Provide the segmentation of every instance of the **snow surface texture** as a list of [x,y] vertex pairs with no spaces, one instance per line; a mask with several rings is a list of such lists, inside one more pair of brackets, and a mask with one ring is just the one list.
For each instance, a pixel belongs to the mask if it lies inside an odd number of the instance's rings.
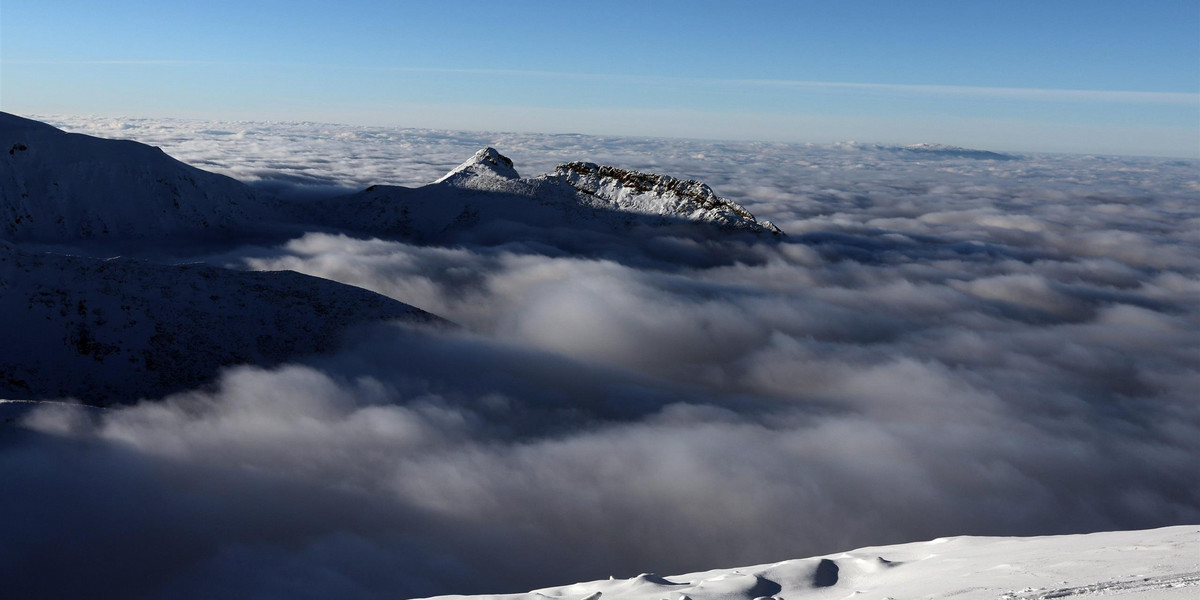
[[0,538],[0,573],[13,596],[78,597],[103,589],[118,597],[383,598],[518,591],[643,572],[680,573],[956,535],[1026,535],[1156,527],[1199,522],[1200,374],[1200,163],[1116,157],[1025,156],[1007,161],[857,145],[822,146],[438,132],[296,124],[76,120],[73,129],[133,137],[296,202],[316,201],[376,184],[418,186],[436,180],[482,147],[500,148],[527,174],[579,159],[706,182],[718,195],[778,224],[788,236],[686,236],[671,228],[558,230],[528,226],[490,239],[466,234],[449,246],[326,230],[309,232],[283,243],[247,242],[188,259],[252,270],[292,269],[375,291],[464,325],[454,331],[366,325],[335,352],[272,368],[231,367],[209,386],[130,406],[91,411],[60,404],[6,410],[0,472],[15,494],[0,494],[0,510],[15,515]]
[[831,599],[886,600],[892,598],[954,598],[962,600],[1039,600],[1098,596],[1161,600],[1192,599],[1200,592],[1200,526],[1182,526],[1162,529],[1029,538],[951,537],[925,542],[867,548],[825,556],[731,569],[720,569],[666,577],[648,573],[627,579],[612,579],[535,590],[525,594],[466,596],[443,596],[438,599],[533,600],[560,599],[651,600],[688,598],[692,600]]

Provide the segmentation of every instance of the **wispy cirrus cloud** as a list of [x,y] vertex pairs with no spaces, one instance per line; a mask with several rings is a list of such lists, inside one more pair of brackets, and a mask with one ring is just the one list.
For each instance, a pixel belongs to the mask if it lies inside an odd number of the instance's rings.
[[770,86],[838,90],[876,91],[894,93],[1036,101],[1073,102],[1101,102],[1143,104],[1167,104],[1200,105],[1200,93],[1127,90],[1104,90],[1004,87],[926,84],[911,84],[751,79],[744,80],[731,79],[716,81],[724,85]]
[[95,65],[172,66],[207,65],[226,64],[235,64],[208,60],[162,59],[107,59],[85,60],[56,60],[34,59],[0,59],[0,64],[19,65]]
[[25,59],[0,59],[0,64],[27,65],[68,65],[183,66],[211,65],[237,67],[285,67],[327,70],[480,76],[531,77],[569,81],[591,80],[619,83],[752,88],[790,88],[815,90],[873,92],[930,96],[997,99],[1042,102],[1072,102],[1183,105],[1200,105],[1200,93],[1150,90],[1107,90],[902,83],[800,80],[788,79],[756,79],[569,72],[547,70],[358,65],[319,63],[215,61],[209,60],[162,59],[31,60]]

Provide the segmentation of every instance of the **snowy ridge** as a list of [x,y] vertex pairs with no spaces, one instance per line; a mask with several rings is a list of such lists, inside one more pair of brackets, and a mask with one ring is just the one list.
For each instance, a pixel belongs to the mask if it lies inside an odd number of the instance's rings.
[[124,140],[112,140],[67,133],[39,122],[0,112],[0,182],[0,239],[47,241],[148,238],[182,234],[203,237],[219,237],[251,226],[274,215],[271,209],[243,183],[181,163],[152,146]]
[[414,188],[395,186],[371,186],[363,192],[328,200],[318,220],[333,226],[424,241],[446,242],[467,235],[488,235],[491,231],[525,227],[545,229],[573,228],[623,233],[632,227],[686,226],[756,234],[782,234],[771,222],[758,222],[750,212],[734,202],[720,197],[708,186],[700,182],[580,162],[560,165],[554,173],[531,178],[520,178],[510,159],[488,146],[431,185]]
[[581,162],[573,162],[558,166],[554,175],[562,178],[573,187],[584,194],[601,200],[616,209],[647,214],[678,216],[694,221],[712,223],[726,229],[782,234],[781,230],[768,221],[759,223],[749,211],[734,202],[717,196],[709,186],[694,180],[679,180],[672,177]]
[[722,569],[664,577],[648,573],[627,579],[611,579],[536,590],[523,594],[436,597],[440,600],[462,599],[489,600],[699,600],[830,599],[883,600],[897,598],[934,598],[1023,600],[1118,595],[1131,598],[1190,600],[1200,594],[1200,526],[1180,526],[1152,530],[1022,538],[954,537],[925,542],[866,548],[838,554],[732,569]]
[[276,228],[341,228],[376,234],[395,235],[427,241],[446,240],[465,231],[505,224],[542,228],[583,228],[622,231],[636,224],[653,226],[696,224],[730,232],[781,233],[772,223],[760,223],[744,208],[719,196],[700,182],[580,162],[561,165],[553,174],[522,179],[510,159],[491,147],[484,148],[432,184],[413,189],[374,185],[363,193],[290,206],[258,194],[240,181],[194,168],[170,157],[157,148],[126,140],[113,140],[68,133],[39,122],[0,112],[0,153],[0,240],[48,242],[168,238],[224,238]]
[[392,319],[419,322],[441,321],[428,313],[366,290],[292,272],[242,272],[200,265],[163,265],[119,258],[105,260],[21,251],[0,241],[0,327],[9,343],[0,345],[0,397],[42,399],[70,396],[94,404],[158,396],[208,382],[222,366],[245,363],[268,365],[298,356],[334,349],[345,330],[353,324]]

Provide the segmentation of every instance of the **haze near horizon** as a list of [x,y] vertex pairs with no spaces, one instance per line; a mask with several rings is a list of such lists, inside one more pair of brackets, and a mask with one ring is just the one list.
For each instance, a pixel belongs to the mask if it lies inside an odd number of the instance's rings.
[[1200,157],[1200,5],[1159,0],[1148,4],[1010,2],[989,6],[948,2],[884,3],[759,2],[750,7],[718,2],[612,2],[566,7],[546,2],[460,2],[450,6],[356,1],[334,5],[316,2],[166,4],[127,0],[99,5],[77,1],[0,6],[0,110],[21,114],[167,117],[221,120],[302,121],[444,129],[809,142],[942,143],[994,150]]

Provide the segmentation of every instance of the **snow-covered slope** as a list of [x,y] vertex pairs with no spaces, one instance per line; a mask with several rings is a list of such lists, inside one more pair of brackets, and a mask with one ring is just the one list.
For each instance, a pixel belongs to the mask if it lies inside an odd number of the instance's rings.
[[352,324],[382,320],[433,321],[437,318],[412,307],[362,289],[292,272],[240,272],[200,265],[163,265],[125,259],[103,260],[23,251],[0,241],[0,328],[5,338],[0,347],[0,398],[42,399],[70,396],[92,403],[131,401],[189,388],[211,380],[222,366],[244,363],[266,365],[335,347],[342,332]]
[[0,239],[48,241],[103,239],[156,238],[172,235],[216,237],[257,225],[274,214],[245,184],[224,176],[206,172],[173,159],[157,148],[131,141],[104,139],[64,132],[46,124],[0,112]]
[[866,548],[838,554],[740,568],[716,570],[664,577],[648,573],[627,579],[612,579],[536,590],[528,593],[490,596],[441,596],[442,600],[470,598],[477,600],[750,600],[759,599],[886,600],[904,598],[1013,600],[1108,596],[1154,600],[1189,600],[1200,597],[1200,526],[1181,526],[1150,530],[1023,538],[953,537],[925,542]]
[[783,232],[768,222],[760,223],[744,208],[715,194],[708,186],[699,182],[579,162],[559,166],[554,173],[532,178],[521,178],[510,160],[492,148],[485,148],[433,184],[414,189],[396,186],[373,186],[362,192],[329,200],[317,219],[328,225],[383,235],[396,235],[422,241],[449,241],[464,233],[485,234],[489,231],[514,231],[524,227],[608,231],[625,231],[635,227],[672,227],[758,234]]

